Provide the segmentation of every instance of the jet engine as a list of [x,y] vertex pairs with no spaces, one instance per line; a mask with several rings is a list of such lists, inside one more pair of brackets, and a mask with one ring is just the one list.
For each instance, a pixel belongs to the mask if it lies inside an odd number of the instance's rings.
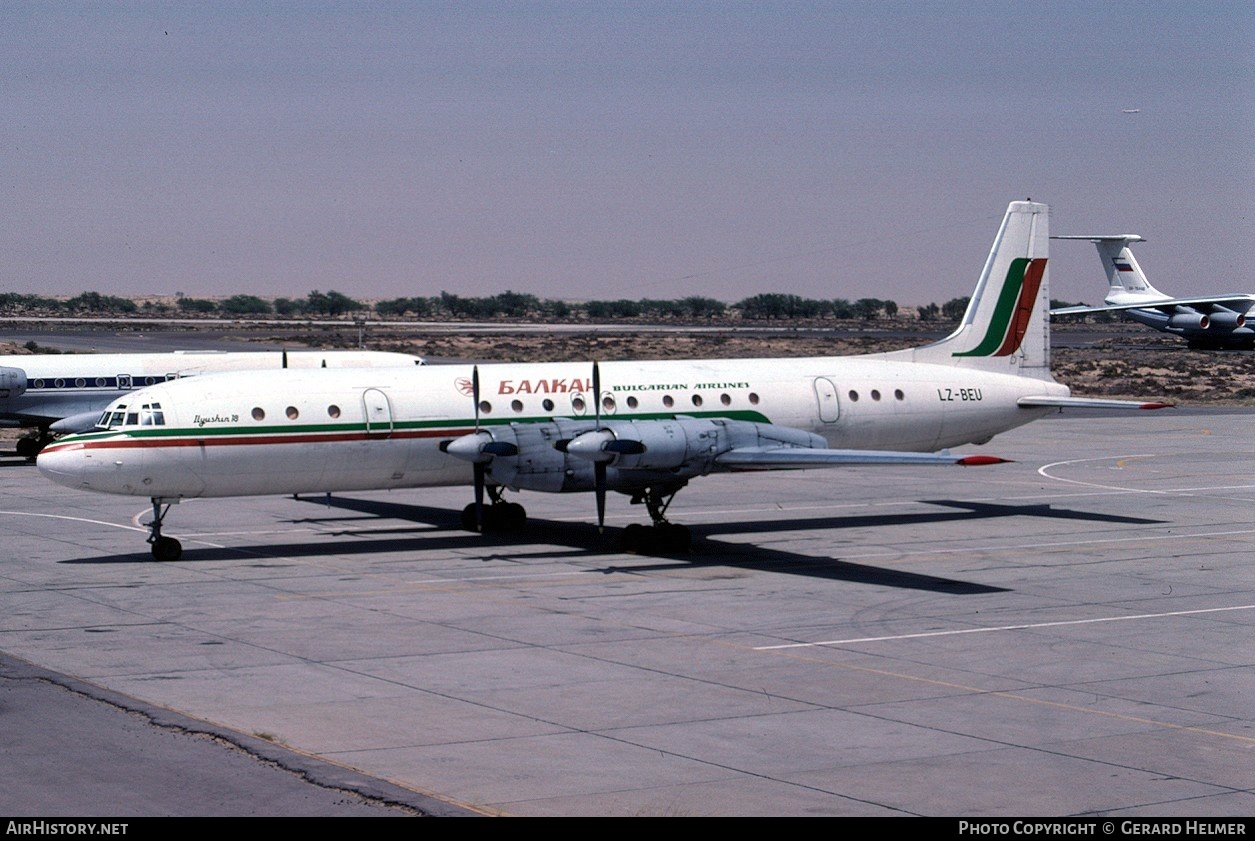
[[1245,326],[1245,315],[1243,314],[1228,310],[1216,310],[1210,314],[1209,319],[1212,326],[1223,329],[1235,329]]
[[0,370],[0,401],[20,396],[26,392],[27,374],[22,368],[3,366]]
[[1208,315],[1184,308],[1178,308],[1178,311],[1170,316],[1168,322],[1169,329],[1197,330],[1205,330],[1209,328],[1211,319]]

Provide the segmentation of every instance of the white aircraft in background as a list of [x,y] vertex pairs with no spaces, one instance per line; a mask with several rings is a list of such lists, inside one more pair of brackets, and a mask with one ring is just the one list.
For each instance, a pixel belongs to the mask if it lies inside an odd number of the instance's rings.
[[934,451],[989,439],[1062,407],[1157,408],[1165,404],[1075,398],[1050,375],[1047,277],[1048,209],[1045,204],[1011,203],[961,325],[949,338],[921,348],[857,357],[479,365],[362,371],[311,370],[203,377],[160,384],[122,397],[103,413],[96,431],[64,437],[48,446],[37,460],[41,473],[70,488],[150,498],[154,510],[148,540],[158,561],[181,557],[180,542],[160,532],[170,505],[186,498],[311,493],[474,484],[474,501],[462,512],[465,527],[520,528],[526,518],[521,505],[504,501],[503,490],[595,493],[598,524],[603,524],[606,491],[619,491],[646,505],[654,527],[629,526],[622,535],[627,548],[685,551],[690,532],[664,518],[672,499],[691,479],[714,472],[810,468],[855,464],[980,465],[1003,459]]
[[1106,236],[1057,236],[1051,238],[1062,240],[1086,240],[1096,245],[1106,273],[1109,287],[1103,307],[1078,306],[1051,310],[1052,316],[1106,312],[1119,312],[1140,323],[1185,338],[1191,348],[1250,348],[1255,345],[1255,331],[1246,324],[1246,318],[1255,303],[1255,294],[1239,293],[1181,298],[1175,298],[1160,292],[1151,285],[1133,255],[1129,244],[1146,241],[1136,233]]
[[32,458],[57,434],[92,430],[105,407],[118,398],[137,389],[173,379],[211,372],[324,367],[338,368],[409,367],[423,364],[420,358],[398,353],[363,351],[252,351],[248,352],[180,351],[168,353],[103,354],[71,354],[0,356],[0,427],[38,428],[38,435],[17,440],[17,453]]

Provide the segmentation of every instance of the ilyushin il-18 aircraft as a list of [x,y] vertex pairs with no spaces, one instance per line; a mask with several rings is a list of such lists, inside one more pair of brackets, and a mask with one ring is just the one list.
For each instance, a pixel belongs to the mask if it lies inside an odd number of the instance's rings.
[[475,493],[461,516],[467,529],[523,527],[523,507],[503,499],[503,491],[592,492],[601,526],[608,491],[621,492],[646,505],[653,527],[634,524],[621,533],[627,549],[687,551],[690,532],[664,517],[674,495],[691,480],[712,473],[872,464],[899,465],[982,465],[1003,459],[949,453],[947,447],[981,443],[1061,407],[1156,408],[1165,404],[1075,398],[1050,376],[1047,274],[1048,207],[1019,200],[1010,204],[961,325],[947,339],[919,348],[855,357],[429,366],[404,370],[309,370],[215,375],[158,384],[120,398],[101,415],[97,430],[52,442],[37,459],[40,472],[66,487],[149,498],[154,509],[148,537],[157,560],[179,559],[182,547],[161,529],[171,504],[188,498],[332,492],[471,484]]
[[1109,287],[1103,307],[1078,306],[1051,310],[1052,315],[1071,315],[1104,312],[1119,312],[1136,321],[1160,331],[1182,336],[1191,348],[1232,349],[1255,347],[1255,329],[1247,325],[1249,310],[1255,306],[1255,294],[1242,293],[1176,298],[1164,294],[1151,285],[1129,247],[1131,243],[1146,241],[1135,233],[1106,236],[1055,236],[1060,240],[1085,240],[1095,244],[1104,267]]
[[204,373],[287,368],[405,367],[423,364],[420,358],[398,353],[367,351],[177,351],[169,353],[79,354],[0,356],[0,426],[38,429],[37,435],[17,440],[17,453],[32,458],[58,433],[91,431],[104,408],[121,396],[156,383]]

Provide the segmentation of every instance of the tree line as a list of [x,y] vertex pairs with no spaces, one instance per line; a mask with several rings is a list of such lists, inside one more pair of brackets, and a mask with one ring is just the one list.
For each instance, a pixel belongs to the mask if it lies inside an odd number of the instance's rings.
[[[630,319],[667,320],[709,320],[731,318],[759,321],[810,319],[876,320],[906,317],[895,301],[872,298],[850,299],[813,299],[786,293],[761,293],[730,304],[712,298],[693,296],[675,299],[598,300],[579,302],[540,298],[531,294],[508,291],[493,296],[471,297],[444,292],[434,297],[403,297],[364,303],[334,290],[325,292],[314,290],[302,298],[264,298],[244,293],[217,300],[176,295],[174,302],[141,301],[89,292],[67,299],[19,293],[0,293],[0,313],[15,315],[120,315],[175,316],[329,318],[374,316],[382,319],[431,318],[478,319],[515,318],[611,320]],[[966,310],[969,298],[964,297],[918,307],[914,317],[920,321],[958,321]]]

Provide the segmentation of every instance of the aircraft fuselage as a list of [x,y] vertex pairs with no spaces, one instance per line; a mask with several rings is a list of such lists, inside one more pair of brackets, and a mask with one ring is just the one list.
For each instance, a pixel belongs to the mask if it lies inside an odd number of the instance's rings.
[[[236,375],[163,383],[129,395],[119,427],[83,435],[47,448],[39,459],[40,470],[63,484],[96,491],[167,499],[283,493],[304,493],[467,484],[470,466],[441,449],[441,444],[476,430],[470,366],[432,366],[402,370],[260,372],[244,380]],[[489,430],[504,426],[529,437],[507,479],[490,474],[492,481],[514,487],[561,491],[592,488],[592,464],[552,446],[597,426],[595,402],[604,423],[682,418],[739,420],[807,431],[821,436],[832,448],[926,452],[985,440],[1050,412],[1016,405],[1021,395],[1068,394],[1066,386],[1011,374],[865,357],[601,363],[601,395],[594,395],[591,362],[479,366],[479,428]],[[608,487],[625,491],[666,477],[649,471],[617,471],[611,466]]]

